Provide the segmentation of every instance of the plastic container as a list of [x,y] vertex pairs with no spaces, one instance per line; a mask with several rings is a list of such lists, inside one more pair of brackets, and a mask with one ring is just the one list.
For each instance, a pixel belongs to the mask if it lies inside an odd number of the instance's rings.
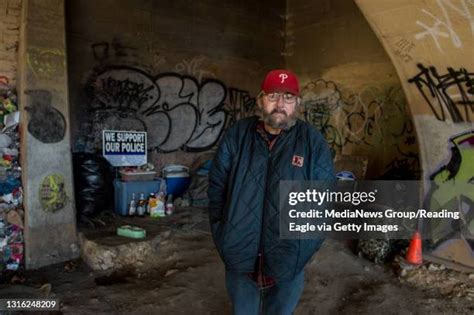
[[117,235],[126,237],[139,239],[140,238],[145,238],[146,236],[146,230],[142,228],[134,226],[126,225],[117,228]]
[[153,181],[156,176],[156,172],[154,171],[131,172],[127,172],[120,169],[121,180],[124,181]]
[[170,165],[163,168],[162,173],[163,171],[163,177],[166,180],[167,192],[168,195],[172,195],[176,198],[182,195],[189,187],[191,183],[191,178],[189,174],[189,168],[185,166],[181,165]]
[[133,192],[136,196],[140,196],[141,193],[147,196],[151,193],[156,193],[160,188],[161,180],[157,179],[152,181],[121,181],[115,178],[114,182],[115,194],[115,212],[123,216],[128,216],[128,211]]

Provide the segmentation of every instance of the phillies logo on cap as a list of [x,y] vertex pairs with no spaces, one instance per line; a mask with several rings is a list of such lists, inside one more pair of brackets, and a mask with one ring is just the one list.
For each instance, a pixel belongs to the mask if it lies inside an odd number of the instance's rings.
[[282,73],[278,76],[281,78],[281,82],[279,82],[283,84],[284,82],[288,77],[289,76],[285,73]]
[[292,159],[292,165],[299,167],[303,167],[304,159],[305,158],[297,155],[294,155]]

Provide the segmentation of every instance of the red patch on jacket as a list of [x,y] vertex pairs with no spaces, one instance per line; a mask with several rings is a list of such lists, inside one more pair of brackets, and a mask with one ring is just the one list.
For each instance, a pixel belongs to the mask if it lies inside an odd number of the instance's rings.
[[304,157],[299,156],[295,155],[294,155],[292,159],[292,165],[299,167],[302,167],[304,162]]

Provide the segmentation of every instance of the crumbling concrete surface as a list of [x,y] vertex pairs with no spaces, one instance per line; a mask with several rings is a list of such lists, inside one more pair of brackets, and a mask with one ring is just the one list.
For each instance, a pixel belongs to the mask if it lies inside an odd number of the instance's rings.
[[131,267],[138,269],[148,269],[158,262],[154,261],[160,240],[160,235],[156,236],[151,239],[129,243],[110,245],[112,244],[106,244],[85,238],[84,234],[80,234],[81,256],[90,268],[96,271],[110,271],[119,270]]

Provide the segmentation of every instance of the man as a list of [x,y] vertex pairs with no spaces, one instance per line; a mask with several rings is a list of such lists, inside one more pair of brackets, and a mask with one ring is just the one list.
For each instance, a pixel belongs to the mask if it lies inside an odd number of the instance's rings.
[[226,286],[233,305],[234,314],[291,314],[295,308],[303,289],[304,280],[303,269],[311,257],[320,247],[323,240],[295,240],[279,239],[279,198],[278,189],[280,180],[334,180],[333,162],[329,148],[321,134],[310,125],[298,119],[300,101],[298,79],[292,72],[284,70],[271,70],[265,78],[257,102],[262,117],[252,117],[241,120],[228,129],[219,145],[210,173],[208,190],[211,227],[215,244],[226,268]]

